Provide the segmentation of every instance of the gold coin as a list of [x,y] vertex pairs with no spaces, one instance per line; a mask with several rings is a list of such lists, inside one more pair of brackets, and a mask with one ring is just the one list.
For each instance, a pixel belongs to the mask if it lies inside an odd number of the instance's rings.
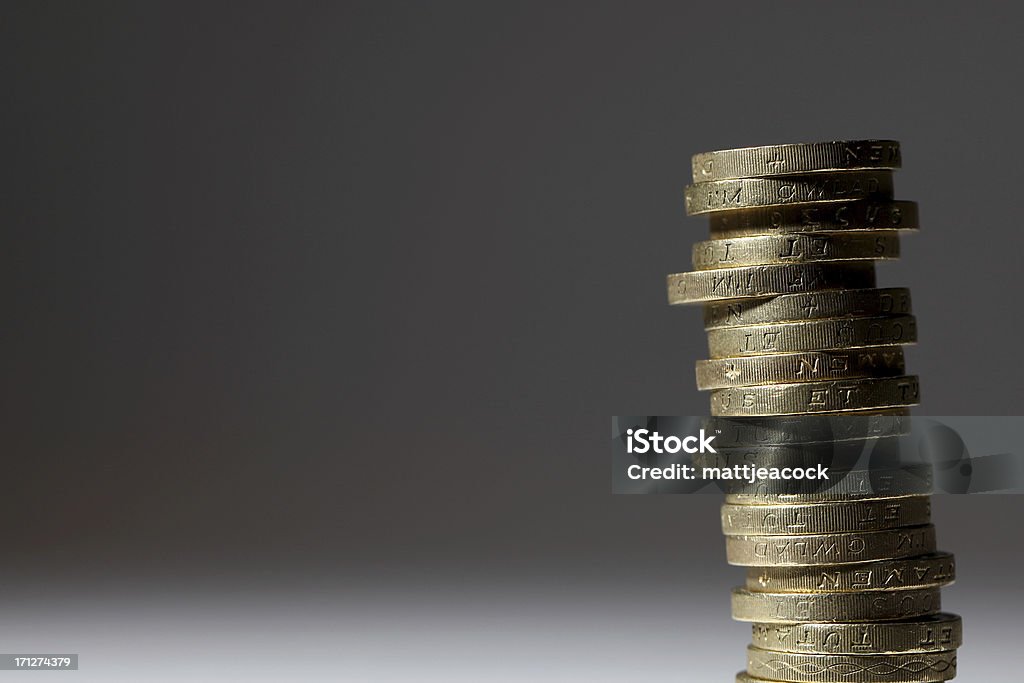
[[828,173],[780,178],[759,178],[702,182],[687,186],[684,193],[687,215],[696,215],[756,207],[866,199],[871,198],[891,199],[893,192],[892,171],[852,171],[839,173]]
[[[924,525],[930,523],[931,501],[926,495],[889,500],[874,500],[839,502],[823,504],[759,505],[723,505],[721,512],[722,527],[724,535],[789,535],[876,531]],[[772,590],[771,586],[760,586],[765,590]]]
[[729,179],[747,178],[861,169],[896,169],[901,167],[901,155],[899,142],[889,140],[856,140],[759,146],[707,152],[693,155],[691,162],[694,182]]
[[837,380],[851,378],[896,376],[905,373],[905,362],[903,350],[898,346],[880,346],[845,350],[804,352],[742,357],[733,357],[698,361],[696,365],[696,378],[698,389],[707,390],[730,387],[811,381]]
[[706,331],[711,358],[721,359],[736,356],[818,351],[917,343],[916,318],[911,315],[865,318],[830,319],[717,328]]
[[865,232],[849,234],[820,232],[809,234],[767,235],[731,238],[718,238],[696,243],[692,249],[692,262],[695,269],[704,270],[744,266],[789,263],[860,260],[885,260],[898,258],[900,253],[899,236],[895,233]]
[[830,382],[810,382],[754,386],[720,389],[711,392],[711,413],[716,416],[754,416],[785,415],[856,410],[882,410],[916,405],[920,399],[919,382],[917,376],[901,376],[889,378],[854,379]]
[[[691,461],[697,467],[733,468],[747,466],[758,468],[778,468],[815,467],[819,464],[828,468],[829,481],[811,486],[790,483],[780,487],[768,486],[766,491],[780,490],[791,491],[815,491],[832,485],[832,479],[838,480],[860,470],[870,471],[873,453],[899,453],[899,441],[878,438],[845,440],[783,445],[732,447],[718,444],[716,434],[716,452],[697,453],[692,456]],[[749,485],[743,485],[741,489],[750,490]],[[762,486],[757,486],[756,491],[762,491]]]
[[955,580],[955,559],[951,553],[934,553],[929,555],[906,559],[882,560],[854,565],[811,567],[761,567],[748,569],[746,587],[751,590],[773,592],[813,592],[817,591],[840,592],[915,589],[951,585]]
[[760,567],[837,565],[919,556],[935,552],[936,545],[934,525],[911,528],[866,532],[788,535],[782,536],[730,536],[726,538],[727,561],[730,565]]
[[741,448],[806,444],[833,444],[837,442],[856,441],[865,442],[880,438],[909,434],[912,424],[908,409],[883,413],[861,414],[852,413],[753,417],[714,417],[702,419],[702,425],[706,432],[716,434],[716,443],[719,448]]
[[949,680],[956,676],[957,652],[953,651],[876,655],[849,655],[792,653],[764,650],[750,646],[748,650],[747,673],[756,678],[749,681],[767,678],[788,683],[837,683],[849,681],[860,683],[930,683]]
[[710,214],[710,234],[716,238],[788,233],[792,232],[807,233],[819,231],[917,231],[920,226],[918,207],[916,203],[911,201],[871,199],[826,203],[754,208]]
[[877,500],[929,495],[933,492],[933,465],[924,463],[891,467],[878,467],[845,471],[839,468],[829,470],[830,481],[768,480],[762,478],[751,485],[741,480],[718,482],[721,488],[726,488],[726,503],[740,505],[770,505],[846,501]]
[[896,591],[829,593],[825,592],[803,593],[780,593],[754,592],[741,588],[735,588],[732,593],[732,615],[734,620],[761,623],[835,623],[880,622],[902,620],[934,615],[941,610],[941,589],[935,588]]
[[866,624],[752,624],[752,639],[754,646],[771,651],[815,654],[842,654],[863,655],[922,652],[952,651],[962,645],[962,624],[960,616],[944,613],[916,619],[912,621]]
[[669,304],[697,303],[797,293],[816,292],[820,290],[872,288],[875,284],[874,262],[866,261],[853,262],[765,265],[669,274],[667,278]]
[[879,317],[910,314],[911,310],[911,299],[909,290],[905,288],[869,288],[865,289],[837,289],[775,296],[770,298],[736,300],[704,304],[704,322],[706,330],[725,327],[834,318]]

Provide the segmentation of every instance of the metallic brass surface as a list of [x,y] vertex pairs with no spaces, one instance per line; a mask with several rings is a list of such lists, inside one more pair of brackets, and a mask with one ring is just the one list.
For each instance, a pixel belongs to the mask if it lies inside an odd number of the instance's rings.
[[875,655],[848,655],[775,652],[750,646],[748,652],[747,673],[758,678],[768,677],[789,683],[837,683],[854,680],[860,683],[930,683],[952,679],[956,675],[957,653],[953,651]]
[[881,260],[898,258],[900,251],[899,237],[896,233],[866,232],[841,234],[821,232],[812,234],[766,235],[709,240],[696,243],[692,249],[692,266],[698,270],[769,264],[857,260]]
[[825,382],[786,383],[714,390],[711,394],[711,409],[713,415],[730,416],[755,416],[788,415],[855,410],[891,409],[916,405],[921,397],[917,376],[901,376],[892,378],[851,379],[843,381]]
[[[775,486],[769,481],[764,488],[761,481],[755,486],[745,484],[741,487],[732,488],[724,486],[725,492],[755,492],[759,493],[806,492],[810,487],[813,491],[838,490],[862,492],[855,487],[864,487],[873,491],[876,483],[890,471],[877,470],[877,477],[863,476],[870,465],[872,454],[890,452],[899,445],[893,439],[871,438],[862,440],[851,439],[847,441],[837,440],[812,443],[786,445],[731,447],[720,444],[715,453],[697,453],[692,456],[692,465],[699,467],[732,468],[746,466],[772,468],[813,467],[819,464],[829,468],[829,480],[820,482],[815,478],[812,485],[806,486],[794,484],[800,488],[794,491],[788,486]],[[922,468],[911,472],[930,481],[929,473]],[[835,488],[840,479],[848,480],[839,488]],[[892,474],[899,475],[903,473],[893,469]]]
[[760,146],[701,153],[694,155],[691,161],[693,182],[699,182],[728,179],[762,177],[830,171],[839,171],[880,168],[885,169],[898,169],[901,165],[900,143],[890,140],[857,140]]
[[748,570],[746,586],[751,590],[775,592],[809,592],[818,591],[845,592],[914,589],[947,586],[955,581],[955,560],[952,554],[942,552],[905,559],[884,559],[866,563],[837,566],[805,567],[756,567]]
[[903,350],[898,346],[876,346],[845,350],[815,351],[754,356],[717,358],[698,361],[696,365],[696,381],[699,389],[706,390],[742,386],[809,381],[839,380],[853,378],[883,377],[904,375],[905,361]]
[[764,623],[847,623],[896,621],[934,615],[941,610],[941,591],[937,588],[897,591],[831,593],[823,592],[801,593],[778,593],[756,592],[737,587],[732,594],[732,613],[735,620]]
[[839,263],[790,264],[741,267],[671,274],[667,278],[669,304],[696,303],[819,291],[826,289],[870,288],[875,286],[874,264],[870,262],[855,261]]
[[941,613],[934,616],[899,622],[868,624],[752,624],[752,644],[759,648],[773,651],[812,654],[844,654],[863,655],[950,651],[962,645],[962,622],[959,616]]
[[911,428],[912,420],[907,409],[901,409],[867,414],[851,413],[757,417],[711,417],[701,421],[705,430],[716,434],[716,442],[719,448],[733,449],[766,446],[789,446],[856,441],[865,446],[870,445],[869,439],[884,438],[908,434]]
[[862,230],[881,231],[885,230],[906,231],[917,231],[920,225],[917,202],[909,201],[869,199],[819,204],[801,204],[785,206],[754,208],[709,214],[710,232],[713,238],[727,238],[758,235],[782,234],[794,232],[807,233],[818,231],[839,231],[854,232]]
[[914,316],[904,315],[887,317],[832,319],[718,328],[706,331],[711,358],[722,358],[745,355],[758,355],[910,344],[917,342],[916,320]]
[[[933,493],[933,473],[930,465],[910,465],[902,467],[877,468],[847,472],[834,471],[830,476],[835,481],[827,482],[827,487],[820,486],[816,480],[801,488],[799,481],[779,482],[772,480],[758,482],[742,492],[726,492],[726,504],[741,505],[762,505],[801,504],[819,502],[843,502],[891,499],[927,495]],[[741,488],[742,482],[736,482],[735,490]]]
[[755,299],[736,300],[705,304],[704,309],[705,329],[758,324],[803,321],[834,318],[877,317],[911,314],[911,300],[909,290],[905,288],[836,289],[784,295]]
[[732,565],[761,567],[839,565],[879,560],[911,557],[934,552],[936,548],[936,538],[934,526],[927,525],[913,528],[867,532],[773,536],[729,536],[726,540],[727,562]]
[[774,505],[723,505],[721,512],[723,533],[728,536],[741,535],[782,535],[835,533],[873,531],[924,525],[930,523],[931,505],[929,496],[919,496],[888,500],[873,500],[848,502]]
[[687,186],[684,193],[687,215],[695,215],[749,208],[807,203],[830,202],[873,198],[892,199],[893,192],[892,171],[853,171],[840,173],[827,173],[779,178],[757,178],[703,182]]

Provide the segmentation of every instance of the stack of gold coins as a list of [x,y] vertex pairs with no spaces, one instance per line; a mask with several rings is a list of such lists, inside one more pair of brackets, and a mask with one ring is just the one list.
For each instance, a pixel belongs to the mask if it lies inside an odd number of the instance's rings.
[[[671,304],[703,303],[710,358],[697,362],[697,388],[711,392],[711,414],[720,420],[718,464],[747,463],[764,466],[812,462],[826,456],[834,465],[852,449],[878,449],[904,431],[910,406],[919,403],[918,379],[905,371],[904,345],[916,343],[916,328],[907,288],[876,288],[875,262],[899,257],[899,232],[918,230],[917,204],[893,199],[893,171],[901,166],[900,144],[886,139],[752,147],[694,155],[692,184],[685,189],[687,214],[710,216],[710,238],[693,246],[693,271],[667,276]],[[954,557],[936,550],[935,528],[930,524],[930,470],[895,463],[886,471],[843,471],[836,481],[802,488],[771,481],[729,489],[722,515],[729,563],[748,567],[747,583],[733,593],[733,618],[754,624],[746,670],[737,681],[919,683],[952,679],[956,671],[956,651],[961,641],[961,618],[940,612],[940,588],[954,581]],[[875,420],[849,429],[829,423],[826,439],[810,433],[798,420],[830,419]],[[757,438],[738,437],[744,420],[756,422]]]

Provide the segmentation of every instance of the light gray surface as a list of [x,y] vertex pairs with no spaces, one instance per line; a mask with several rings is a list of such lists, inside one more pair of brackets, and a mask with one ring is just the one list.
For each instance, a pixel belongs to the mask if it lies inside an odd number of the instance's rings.
[[[1019,29],[1014,6],[952,3],[281,3],[25,3],[8,3],[0,41],[5,88],[4,228],[4,442],[10,487],[4,496],[5,651],[78,651],[81,680],[137,680],[141,666],[170,680],[273,677],[292,671],[291,652],[307,656],[306,680],[728,680],[741,666],[748,633],[728,620],[728,587],[741,579],[724,561],[713,498],[610,497],[606,430],[611,414],[694,414],[708,405],[693,385],[692,362],[707,353],[698,310],[666,307],[663,275],[688,268],[689,245],[706,235],[705,221],[682,217],[690,154],[720,147],[837,138],[890,137],[903,141],[905,169],[896,175],[898,197],[920,201],[924,229],[905,241],[901,261],[880,267],[880,286],[911,286],[922,344],[909,352],[908,370],[923,377],[924,414],[1012,414],[1021,410],[1019,339],[1021,107]],[[1019,499],[943,499],[935,504],[941,546],[958,554],[962,577],[945,602],[966,617],[962,678],[980,681],[1020,663],[1016,635],[1021,549],[993,532],[1021,514]]]

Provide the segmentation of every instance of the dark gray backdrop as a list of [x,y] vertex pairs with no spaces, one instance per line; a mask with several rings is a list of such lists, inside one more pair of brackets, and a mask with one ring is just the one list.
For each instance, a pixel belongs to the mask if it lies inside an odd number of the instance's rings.
[[[225,3],[6,2],[0,32],[3,96],[3,404],[5,453],[2,651],[80,651],[83,680],[147,679],[288,678],[351,680],[727,680],[742,664],[747,629],[729,622],[727,590],[740,573],[725,566],[712,497],[611,497],[607,442],[612,414],[692,414],[707,409],[692,380],[692,362],[706,353],[698,312],[665,305],[664,274],[688,268],[689,245],[706,233],[705,221],[684,218],[681,192],[693,152],[730,146],[838,138],[889,137],[903,140],[905,168],[897,177],[898,197],[919,201],[925,229],[904,241],[904,259],[879,268],[881,284],[912,286],[922,342],[909,358],[923,382],[924,415],[1019,413],[1021,87],[1019,22],[1003,4],[878,3]],[[936,504],[941,544],[960,556],[962,579],[946,600],[968,620],[961,672],[973,681],[1021,662],[1012,632],[1021,603],[1018,499],[943,499]]]

